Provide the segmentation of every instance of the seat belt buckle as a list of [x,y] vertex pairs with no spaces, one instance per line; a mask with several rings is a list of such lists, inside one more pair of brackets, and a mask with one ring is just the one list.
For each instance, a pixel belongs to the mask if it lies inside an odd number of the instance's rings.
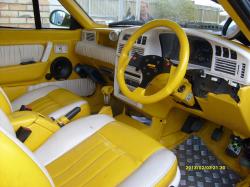
[[[73,109],[63,116],[62,116],[58,119],[56,121],[59,126],[62,127],[67,124],[80,112],[81,112],[81,108],[80,107],[76,107]],[[53,118],[52,119],[53,121]]]
[[30,136],[32,132],[31,129],[24,127],[20,126],[22,127],[18,127],[20,128],[16,131],[16,135],[19,140],[24,143],[29,136]]
[[22,105],[19,110],[20,111],[32,111],[31,107],[30,107],[27,105]]
[[64,116],[63,116],[58,119],[56,121],[59,126],[62,127],[69,123],[71,121],[69,119]]

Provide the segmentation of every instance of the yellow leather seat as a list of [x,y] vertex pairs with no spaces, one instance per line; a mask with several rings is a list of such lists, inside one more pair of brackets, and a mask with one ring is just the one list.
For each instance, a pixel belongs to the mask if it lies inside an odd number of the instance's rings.
[[47,116],[52,117],[56,119],[64,115],[76,107],[81,107],[81,112],[73,119],[76,119],[80,117],[89,115],[90,111],[88,103],[80,97],[67,90],[60,88],[56,86],[47,86],[45,87],[39,88],[35,90],[28,92],[16,99],[11,103],[9,101],[2,89],[0,89],[0,103],[2,104],[2,108],[7,114],[14,111],[18,111],[22,105],[26,105],[32,109],[32,111],[35,111]]
[[108,116],[104,115],[94,115],[79,119],[64,127],[53,135],[33,154],[24,147],[15,137],[12,131],[7,124],[4,114],[0,112],[0,118],[5,120],[5,125],[0,124],[0,148],[1,152],[0,161],[0,186],[41,186],[39,187],[56,186],[72,187],[85,186],[95,187],[100,186],[126,186],[130,187],[147,186],[178,186],[180,175],[175,155],[170,151],[165,148],[158,142],[154,140],[137,130],[119,122]]

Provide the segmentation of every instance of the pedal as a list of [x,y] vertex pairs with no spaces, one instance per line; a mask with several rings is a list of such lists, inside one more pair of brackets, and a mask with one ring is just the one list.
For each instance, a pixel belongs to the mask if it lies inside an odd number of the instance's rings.
[[226,149],[227,156],[228,155],[232,157],[236,158],[240,155],[242,148],[242,141],[240,137],[232,135],[231,140],[227,148]]
[[211,139],[215,141],[219,141],[221,138],[223,134],[223,127],[222,126],[219,128],[215,128],[211,136]]
[[181,129],[181,131],[187,133],[198,132],[201,128],[203,126],[204,120],[203,120],[200,118],[193,116],[189,116],[184,123]]

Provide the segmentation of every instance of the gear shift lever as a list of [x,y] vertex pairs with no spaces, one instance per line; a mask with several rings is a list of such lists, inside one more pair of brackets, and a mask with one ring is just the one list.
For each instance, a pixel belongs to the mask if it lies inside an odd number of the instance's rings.
[[111,109],[110,103],[111,95],[113,92],[113,86],[103,86],[101,90],[104,97],[104,105],[100,111],[99,114],[104,114],[108,115],[113,116],[112,107]]
[[104,103],[106,106],[110,106],[110,103],[111,95],[113,92],[113,86],[103,86],[101,90],[104,97]]

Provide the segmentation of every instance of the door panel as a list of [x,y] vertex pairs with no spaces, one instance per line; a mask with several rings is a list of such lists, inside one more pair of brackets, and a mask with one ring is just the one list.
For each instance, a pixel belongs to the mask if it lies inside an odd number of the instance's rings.
[[9,84],[16,84],[14,85],[22,84],[28,81],[42,80],[46,72],[47,67],[48,63],[45,63],[39,62],[34,64],[28,65],[18,65],[14,66],[2,67],[0,69],[0,85],[5,85],[5,86]]
[[[54,80],[46,81],[45,75],[50,72],[50,66],[54,59],[58,57],[67,57],[71,62],[73,66],[80,62],[79,58],[75,55],[75,46],[76,42],[80,40],[81,34],[81,30],[63,30],[55,29],[33,30],[18,30],[0,29],[0,84],[4,89],[8,95],[14,96],[12,100],[19,96],[19,95],[23,94],[24,86],[27,90],[31,85],[49,82]],[[36,63],[25,65],[20,65],[20,62],[30,61],[29,60],[35,61]],[[76,73],[72,73],[69,79],[71,80],[74,79],[79,78]],[[58,51],[58,46],[66,46],[67,50]],[[20,93],[16,93],[19,89],[17,88],[20,87]],[[14,91],[15,93],[10,93]],[[50,46],[50,49],[47,47]]]

